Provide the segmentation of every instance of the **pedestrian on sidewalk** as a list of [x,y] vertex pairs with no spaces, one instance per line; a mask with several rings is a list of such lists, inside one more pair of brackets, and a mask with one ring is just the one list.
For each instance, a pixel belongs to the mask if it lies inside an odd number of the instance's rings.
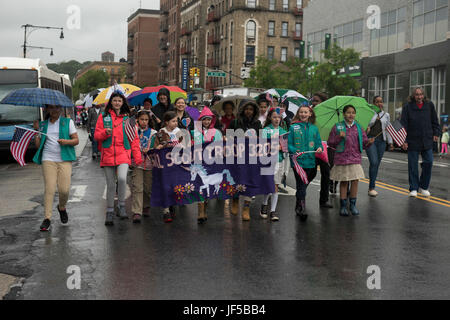
[[147,154],[149,150],[153,149],[157,131],[153,129],[154,125],[153,121],[151,119],[150,112],[146,110],[140,110],[137,115],[138,129],[138,135],[140,142],[141,155],[143,162],[140,166],[136,164],[134,158],[132,160],[132,168],[133,168],[131,180],[132,192],[132,203],[133,223],[140,223],[142,215],[145,217],[149,217],[150,213],[150,202],[152,183],[152,164],[150,159]]
[[[256,100],[242,100],[239,104],[238,111],[238,115],[237,119],[233,120],[230,125],[229,129],[236,130],[242,129],[246,136],[258,136],[260,132],[258,131],[262,129],[262,125],[258,119],[259,117],[259,108],[255,101]],[[239,195],[239,197],[232,200],[231,211],[232,214],[236,215],[241,211],[242,221],[250,221],[250,204],[252,200],[251,197]]]
[[[223,139],[221,131],[215,128],[215,123],[217,120],[216,116],[213,113],[207,106],[202,111],[195,126],[195,130],[191,131],[192,140],[194,145],[201,145],[205,143],[211,143],[209,142],[219,141]],[[205,223],[207,220],[207,215],[206,211],[207,209],[208,201],[204,201],[202,202],[198,202],[198,223],[201,224]]]
[[[279,221],[279,217],[276,211],[278,200],[278,186],[281,184],[284,172],[286,158],[280,143],[280,137],[288,132],[281,127],[280,128],[281,120],[282,122],[280,111],[272,107],[268,112],[266,121],[264,125],[263,134],[263,138],[268,139],[277,139],[278,141],[279,150],[277,159],[277,163],[275,165],[274,177],[275,191],[273,194],[264,195],[263,202],[261,209],[260,216],[264,219],[270,218],[272,222]],[[271,198],[271,205],[270,212],[269,214],[268,207],[269,198]]]
[[328,145],[336,150],[334,160],[334,165],[331,171],[330,176],[332,180],[340,182],[340,201],[341,205],[340,212],[340,216],[348,216],[347,203],[348,184],[351,182],[350,195],[350,212],[355,216],[360,214],[356,206],[359,179],[365,178],[363,169],[361,165],[363,149],[367,149],[374,141],[374,137],[369,139],[360,124],[355,120],[356,114],[356,109],[353,105],[348,105],[343,108],[344,116],[344,121],[338,123],[333,127],[328,140]]
[[[191,138],[185,140],[182,130],[178,126],[178,118],[176,112],[172,111],[169,111],[164,114],[162,122],[163,126],[156,135],[154,148],[158,149],[167,148],[173,147],[180,143],[189,143]],[[175,210],[174,206],[172,206],[163,209],[163,219],[166,224],[172,222],[175,217]]]
[[87,127],[90,133],[89,137],[92,143],[92,159],[96,160],[95,159],[100,156],[100,152],[98,147],[98,143],[94,138],[95,134],[95,130],[98,118],[102,111],[101,105],[96,104],[91,108],[89,109]]
[[101,152],[101,160],[100,165],[104,170],[106,178],[107,188],[107,208],[105,225],[110,226],[114,225],[114,198],[116,191],[116,178],[118,182],[119,217],[123,220],[128,218],[126,211],[125,205],[126,185],[128,169],[131,164],[131,153],[137,165],[142,164],[142,158],[140,150],[140,142],[137,132],[131,142],[126,133],[126,127],[130,111],[126,98],[119,91],[112,94],[103,114],[99,116],[96,127],[94,138],[102,145]]
[[[418,192],[427,197],[431,195],[428,189],[430,184],[433,164],[433,142],[439,141],[440,133],[440,128],[436,111],[433,103],[426,98],[422,88],[418,87],[414,89],[412,94],[408,100],[408,103],[403,107],[400,121],[407,133],[406,142],[402,145],[403,149],[408,151],[408,170],[410,189],[410,197],[416,197]],[[419,179],[419,171],[418,167],[419,157],[419,153],[422,157],[422,172]]]
[[[322,208],[333,208],[333,206],[328,203],[330,190],[330,188],[333,194],[333,188],[336,189],[337,183],[330,180],[330,172],[331,168],[330,161],[330,157],[328,156],[329,162],[326,162],[322,159],[316,158],[316,166],[312,178],[313,180],[317,174],[317,168],[320,167],[321,180],[320,185],[320,191],[319,206]],[[311,104],[313,111],[316,106],[323,102],[327,100],[327,96],[323,93],[319,92],[314,94],[312,99]],[[310,122],[315,125],[316,119],[314,116],[310,118]],[[334,151],[327,148],[328,155],[334,152]]]
[[444,155],[446,155],[448,152],[448,147],[449,137],[448,128],[449,127],[445,126],[443,128],[443,133],[441,139],[441,146],[442,144],[441,151],[441,156]]
[[85,128],[87,128],[88,118],[88,113],[87,108],[86,108],[82,110],[81,114],[82,126]]
[[60,215],[61,222],[65,225],[68,221],[68,214],[66,209],[66,205],[68,201],[71,182],[72,166],[72,162],[76,160],[76,156],[75,147],[79,142],[78,134],[73,121],[69,118],[61,117],[62,109],[60,106],[52,105],[47,105],[45,109],[46,115],[44,121],[40,122],[36,120],[33,124],[34,129],[47,135],[37,135],[35,138],[35,144],[38,149],[33,159],[35,163],[42,165],[42,169],[44,178],[44,206],[45,218],[40,227],[41,231],[50,231],[54,195],[58,187],[59,202],[57,209]]
[[385,128],[390,124],[390,117],[389,113],[385,112],[383,108],[383,100],[381,96],[375,96],[372,103],[377,106],[381,111],[373,116],[368,126],[367,132],[368,138],[375,138],[374,142],[366,151],[369,161],[369,177],[370,181],[369,186],[368,195],[375,198],[378,194],[375,189],[375,185],[379,167],[388,143],[389,147],[389,151],[394,151],[393,141],[392,138]]
[[[306,205],[305,201],[306,197],[306,191],[310,181],[312,181],[312,177],[316,165],[315,154],[309,152],[314,151],[319,153],[323,152],[319,130],[314,124],[310,123],[310,117],[313,116],[313,110],[309,106],[303,105],[298,110],[294,118],[289,130],[288,145],[289,153],[291,156],[301,152],[308,152],[298,157],[296,161],[305,173],[307,177],[308,182],[304,181],[295,169],[294,169],[294,173],[296,181],[296,204],[295,211],[302,221],[306,221],[308,216],[306,213]],[[294,164],[291,158],[291,166],[294,168]]]

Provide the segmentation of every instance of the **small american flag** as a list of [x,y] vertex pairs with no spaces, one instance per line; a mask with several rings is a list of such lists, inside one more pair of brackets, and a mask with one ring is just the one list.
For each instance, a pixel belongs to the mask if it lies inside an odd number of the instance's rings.
[[279,138],[282,151],[282,152],[287,153],[288,151],[288,139],[289,133],[285,133],[287,134],[280,135]]
[[137,135],[137,131],[135,119],[129,119],[131,118],[127,119],[125,127],[125,132],[129,142],[131,144],[134,139],[135,139]]
[[308,178],[306,173],[302,167],[298,164],[297,158],[306,153],[304,152],[300,152],[293,155],[292,154],[292,158],[294,165],[294,167],[297,173],[305,184],[309,184]]
[[26,165],[24,158],[25,153],[28,147],[31,140],[36,134],[36,132],[22,128],[18,128],[16,127],[15,131],[10,147],[11,152],[15,160],[22,166]]
[[386,129],[391,136],[395,143],[400,147],[404,144],[407,136],[407,132],[406,131],[398,119],[393,124],[389,124],[386,128]]

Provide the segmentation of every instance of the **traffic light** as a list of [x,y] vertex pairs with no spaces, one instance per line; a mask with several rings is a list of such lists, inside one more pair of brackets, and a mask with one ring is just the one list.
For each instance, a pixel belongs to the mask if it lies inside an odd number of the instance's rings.
[[189,88],[192,89],[194,88],[194,82],[195,81],[191,80],[189,82]]
[[190,76],[191,78],[194,77],[195,69],[197,68],[190,68]]
[[200,69],[195,67],[194,69],[193,67],[194,71],[194,75],[192,76],[196,77],[200,77]]
[[303,41],[300,41],[300,58],[303,59],[304,59],[305,55],[305,41],[301,40]]

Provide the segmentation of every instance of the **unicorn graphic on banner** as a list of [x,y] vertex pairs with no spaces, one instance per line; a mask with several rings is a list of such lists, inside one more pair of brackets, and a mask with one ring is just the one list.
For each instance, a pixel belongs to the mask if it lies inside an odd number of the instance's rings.
[[201,178],[203,185],[199,189],[200,195],[206,189],[208,199],[210,196],[210,186],[214,185],[214,194],[218,194],[220,189],[220,185],[223,180],[223,176],[226,175],[226,180],[232,185],[236,184],[228,168],[221,173],[219,173],[208,175],[207,170],[201,165],[195,164],[190,166],[190,168],[182,167],[187,171],[191,172],[191,181],[196,181],[197,175]]

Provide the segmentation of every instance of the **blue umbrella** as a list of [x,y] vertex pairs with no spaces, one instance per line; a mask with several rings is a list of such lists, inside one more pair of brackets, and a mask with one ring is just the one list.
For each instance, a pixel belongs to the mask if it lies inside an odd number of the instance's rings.
[[68,108],[75,106],[70,99],[61,92],[56,90],[39,88],[23,88],[10,92],[0,103],[1,104],[5,104],[25,106],[44,107],[47,105],[55,105]]

